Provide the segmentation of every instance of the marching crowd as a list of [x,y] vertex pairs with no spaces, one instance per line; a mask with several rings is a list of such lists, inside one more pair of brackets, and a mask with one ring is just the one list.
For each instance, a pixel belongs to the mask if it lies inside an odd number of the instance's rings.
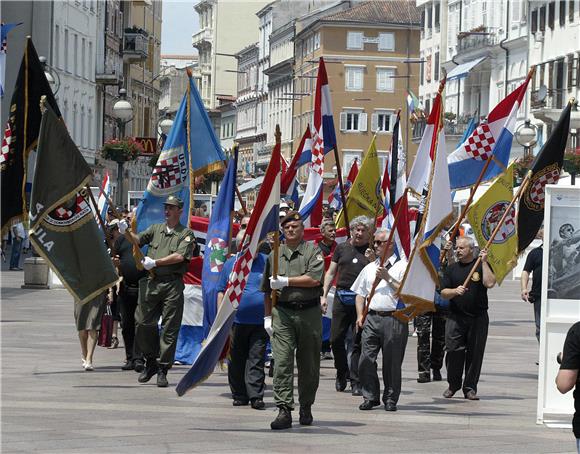
[[[280,225],[284,240],[280,245],[275,265],[271,239],[263,241],[253,264],[232,328],[228,377],[234,406],[250,405],[257,410],[264,409],[265,362],[268,343],[272,349],[274,401],[280,412],[271,424],[271,429],[286,429],[292,427],[292,412],[295,408],[294,393],[294,366],[297,362],[299,424],[310,425],[313,420],[312,409],[319,384],[323,314],[332,311],[330,341],[336,374],[335,389],[344,393],[349,383],[351,394],[363,397],[359,409],[365,411],[383,404],[386,411],[396,411],[401,389],[401,369],[409,334],[408,321],[398,318],[396,293],[408,264],[394,254],[393,245],[388,243],[389,230],[375,227],[374,219],[359,215],[349,223],[351,237],[339,245],[336,241],[336,227],[331,216],[325,218],[320,228],[322,236],[318,242],[305,242],[303,220],[297,211],[281,212]],[[157,374],[157,387],[168,387],[167,372],[173,365],[184,302],[183,281],[189,262],[198,252],[194,233],[179,222],[184,203],[173,195],[165,200],[165,223],[153,225],[139,235],[130,231],[130,212],[107,223],[113,241],[112,256],[122,278],[115,295],[127,359],[122,369],[139,371],[138,382],[146,383]],[[466,287],[464,281],[477,259],[474,241],[461,235],[455,243],[455,260],[449,260],[441,278],[440,293],[436,312],[425,314],[416,321],[418,337],[418,382],[440,381],[445,349],[448,387],[442,394],[448,399],[461,390],[466,399],[478,401],[477,388],[488,330],[487,289],[495,286],[495,277],[488,264],[485,249],[479,253],[480,262]],[[104,294],[90,302],[74,306],[85,370],[93,370],[92,359],[105,300]],[[221,303],[235,259],[235,253],[225,263],[218,286],[217,305]],[[133,256],[133,245],[150,245],[139,270]],[[237,251],[250,218],[243,217],[232,250]],[[379,351],[382,355],[382,386],[377,371]],[[332,309],[327,304],[334,292]],[[381,255],[388,259],[381,265]]]

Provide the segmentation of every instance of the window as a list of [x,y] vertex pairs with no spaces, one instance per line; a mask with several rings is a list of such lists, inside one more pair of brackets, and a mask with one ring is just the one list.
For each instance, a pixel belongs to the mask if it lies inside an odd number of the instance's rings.
[[548,24],[549,28],[553,30],[554,29],[555,19],[555,1],[553,1],[549,3],[548,8]]
[[345,87],[347,91],[362,91],[364,84],[363,82],[365,66],[347,66],[345,69]]
[[427,34],[427,38],[431,37],[432,31],[432,10],[430,6],[426,11],[426,18]]
[[379,37],[378,50],[381,51],[394,51],[395,49],[395,37],[394,33],[379,33]]
[[570,23],[573,23],[574,19],[574,13],[575,7],[574,5],[575,1],[573,0],[568,0],[568,19]]
[[421,17],[420,21],[421,37],[425,36],[424,35],[425,29],[425,9],[421,10]]
[[80,76],[78,61],[79,48],[78,43],[78,34],[75,34],[74,37],[73,58],[74,73],[78,76],[79,74]]
[[546,26],[546,7],[544,4],[541,8],[540,6],[539,15],[539,27],[540,31],[545,32]]
[[511,4],[511,21],[514,27],[520,22],[522,16],[521,15],[521,5],[520,0],[514,0]]
[[80,138],[79,143],[81,147],[86,148],[87,148],[87,142],[85,134],[85,110],[84,106],[81,106],[80,123]]
[[351,167],[355,160],[357,160],[359,168],[361,164],[362,150],[343,150],[342,164],[343,162],[342,168],[343,178],[347,177]]
[[[423,85],[424,83],[424,65],[422,61],[420,64],[419,70],[420,80],[420,85]],[[421,60],[423,60],[423,56],[421,56]]]
[[[438,2],[435,6],[434,25],[436,31],[438,32],[440,29],[440,5]],[[516,0],[516,4],[517,2],[517,0]]]
[[81,75],[86,78],[88,77],[88,69],[86,63],[86,42],[85,38],[82,38],[81,45],[81,64],[82,68],[81,71]]
[[431,102],[430,99],[425,99],[424,105],[425,107],[425,114],[428,116],[430,113]]
[[431,64],[432,59],[431,55],[428,55],[426,58],[425,73],[425,78],[426,82],[431,82],[432,78],[432,71],[431,73],[432,67],[432,62]]
[[64,42],[64,70],[68,72],[70,72],[69,63],[69,31],[65,29]]
[[55,25],[54,46],[54,65],[59,68],[60,68],[60,29],[59,25]]
[[439,74],[440,70],[439,65],[439,58],[440,60],[439,54],[440,56],[439,52],[436,52],[434,58],[434,80],[437,81],[439,80]]
[[538,30],[538,10],[533,10],[531,14],[531,33],[536,33]]
[[561,27],[565,25],[566,17],[566,0],[560,0],[559,5],[559,24]]
[[362,132],[366,132],[367,128],[367,114],[360,110],[351,109],[353,110],[346,110],[340,113],[340,131]]
[[392,132],[393,127],[396,121],[396,116],[392,110],[386,110],[378,109],[372,114],[371,121],[371,132]]
[[395,81],[394,77],[395,73],[395,68],[383,68],[377,67],[376,72],[376,90],[380,92],[394,92],[395,85]]
[[362,50],[363,48],[363,38],[364,34],[361,32],[350,32],[350,30],[347,34],[347,49],[354,50]]
[[570,90],[577,85],[577,80],[576,78],[577,74],[578,58],[574,58],[573,54],[568,55],[567,70],[567,81],[568,90]]
[[89,107],[88,112],[87,131],[88,147],[88,148],[93,149],[94,147],[92,132],[92,126],[93,116],[92,111]]
[[317,32],[314,36],[314,49],[316,50],[320,48],[320,32]]
[[93,80],[94,73],[93,68],[93,46],[92,42],[89,42],[88,46],[88,65],[87,67],[89,72],[88,77],[91,80]]

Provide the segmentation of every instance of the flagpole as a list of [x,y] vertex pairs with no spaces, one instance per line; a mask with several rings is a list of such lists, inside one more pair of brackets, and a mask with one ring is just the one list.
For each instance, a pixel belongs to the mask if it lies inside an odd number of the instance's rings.
[[[236,194],[241,206],[245,216],[248,214],[248,210],[237,185],[237,177],[236,179],[235,190]],[[237,174],[237,160],[238,146],[237,142],[234,146],[233,150],[236,161],[236,176]],[[222,161],[224,165],[224,168],[228,167],[226,161]]]
[[[386,256],[389,248],[393,241],[395,230],[401,214],[401,209],[404,203],[400,203],[397,208],[394,219],[393,224],[390,231],[389,236],[386,242],[386,246],[380,258],[380,262],[379,267],[383,266],[387,258]],[[369,309],[370,303],[375,294],[376,288],[380,282],[381,278],[375,278],[370,292],[365,303],[362,316],[362,321],[364,324]],[[406,188],[401,199],[407,196],[408,188]]]
[[[273,262],[272,278],[277,279],[278,268],[279,264],[279,260],[280,232],[278,227],[274,234]],[[279,125],[277,123],[275,130],[275,146],[281,146],[281,133]],[[276,307],[277,299],[278,295],[276,290],[272,289],[271,296],[272,307]]]
[[188,67],[186,70],[188,76],[186,110],[186,125],[187,145],[188,151],[189,173],[189,211],[187,214],[188,224],[191,229],[193,226],[191,216],[194,205],[194,191],[195,193],[194,175],[191,156],[191,127],[190,123],[191,107],[191,88],[192,70]]
[[[493,231],[483,249],[487,250],[495,238],[496,235],[501,227],[504,223],[512,208],[515,202],[520,196],[522,192],[526,189],[531,179],[532,174],[532,170],[529,170],[524,180],[520,186],[515,196],[514,196],[504,212],[500,220]],[[470,272],[463,283],[463,287],[467,288],[471,278],[474,273],[481,262],[481,257],[478,257],[475,263]]]
[[103,220],[99,211],[98,205],[93,196],[92,191],[88,183],[86,187],[87,192],[88,190],[89,197],[92,203],[96,213],[98,222],[102,229],[105,236],[105,241],[106,239],[107,244],[112,251],[113,245],[111,237],[109,232],[105,225]]
[[343,206],[342,208],[342,212],[344,216],[345,224],[347,234],[347,238],[351,237],[347,207],[345,191],[342,177],[342,173],[338,151],[337,143],[333,148],[334,152],[335,162],[337,169],[337,173],[339,185],[342,201]]

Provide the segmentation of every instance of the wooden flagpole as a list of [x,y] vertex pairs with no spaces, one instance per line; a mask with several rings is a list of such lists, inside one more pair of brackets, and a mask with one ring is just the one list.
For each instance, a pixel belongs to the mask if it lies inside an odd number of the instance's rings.
[[[87,182],[86,189],[88,191],[89,197],[95,209],[97,215],[97,219],[104,233],[107,244],[113,252],[113,244],[112,239],[108,230],[103,220],[99,211],[97,202],[95,200],[90,187]],[[102,187],[100,190],[102,191]]]
[[188,151],[189,173],[189,212],[187,213],[188,225],[191,229],[193,227],[192,223],[191,214],[192,214],[195,202],[194,194],[195,192],[194,175],[191,156],[191,127],[190,123],[191,107],[191,86],[192,70],[189,68],[185,68],[188,76],[187,92],[186,111],[186,125],[187,145]]
[[349,219],[347,209],[346,197],[345,192],[342,175],[342,167],[341,169],[337,143],[333,148],[334,152],[335,162],[337,169],[337,173],[339,185],[342,201],[342,209],[344,217],[346,230],[347,234],[347,238],[351,238],[351,234],[349,224]]
[[[501,227],[504,223],[512,208],[517,199],[521,196],[522,192],[526,189],[531,179],[532,173],[530,169],[525,178],[517,192],[504,212],[499,222],[496,226],[489,238],[483,249],[487,250],[495,238],[496,235]],[[481,257],[478,257],[475,263],[470,272],[463,283],[463,287],[467,288],[471,278],[474,273],[481,262]]]
[[[272,277],[276,280],[277,276],[279,263],[279,248],[280,244],[279,233],[280,235],[279,228],[275,231],[274,236],[273,259]],[[276,146],[281,146],[281,133],[278,123],[275,130],[275,138]],[[271,297],[272,307],[276,306],[278,294],[277,295],[277,290],[272,289],[271,293]]]

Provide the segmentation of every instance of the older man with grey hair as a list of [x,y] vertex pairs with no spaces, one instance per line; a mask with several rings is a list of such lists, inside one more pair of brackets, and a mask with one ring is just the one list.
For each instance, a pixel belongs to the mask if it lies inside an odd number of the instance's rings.
[[[397,306],[397,299],[395,295],[408,263],[401,259],[392,266],[393,244],[388,245],[386,252],[387,259],[382,267],[379,260],[385,251],[389,230],[380,228],[375,233],[373,242],[377,259],[365,266],[351,287],[356,294],[357,326],[362,329],[361,352],[359,364],[359,374],[364,402],[359,406],[359,410],[370,410],[374,407],[380,405],[380,387],[376,363],[379,351],[382,350],[382,369],[384,388],[382,400],[386,411],[396,411],[401,388],[401,369],[408,337],[408,325],[394,317]],[[375,280],[379,280],[368,307],[368,313],[364,319],[364,309]]]
[[355,335],[352,350],[349,367],[345,341],[349,329],[355,334],[356,322],[355,294],[350,288],[361,271],[370,262],[369,255],[369,240],[374,229],[374,224],[372,219],[365,216],[357,216],[350,223],[351,239],[336,247],[329,267],[325,275],[322,299],[321,303],[324,311],[327,306],[326,299],[337,273],[336,291],[332,311],[332,320],[330,340],[334,357],[334,364],[337,372],[335,387],[337,392],[343,392],[346,388],[348,379],[350,376],[352,395],[361,395],[358,377],[358,365],[360,353],[360,343]]

